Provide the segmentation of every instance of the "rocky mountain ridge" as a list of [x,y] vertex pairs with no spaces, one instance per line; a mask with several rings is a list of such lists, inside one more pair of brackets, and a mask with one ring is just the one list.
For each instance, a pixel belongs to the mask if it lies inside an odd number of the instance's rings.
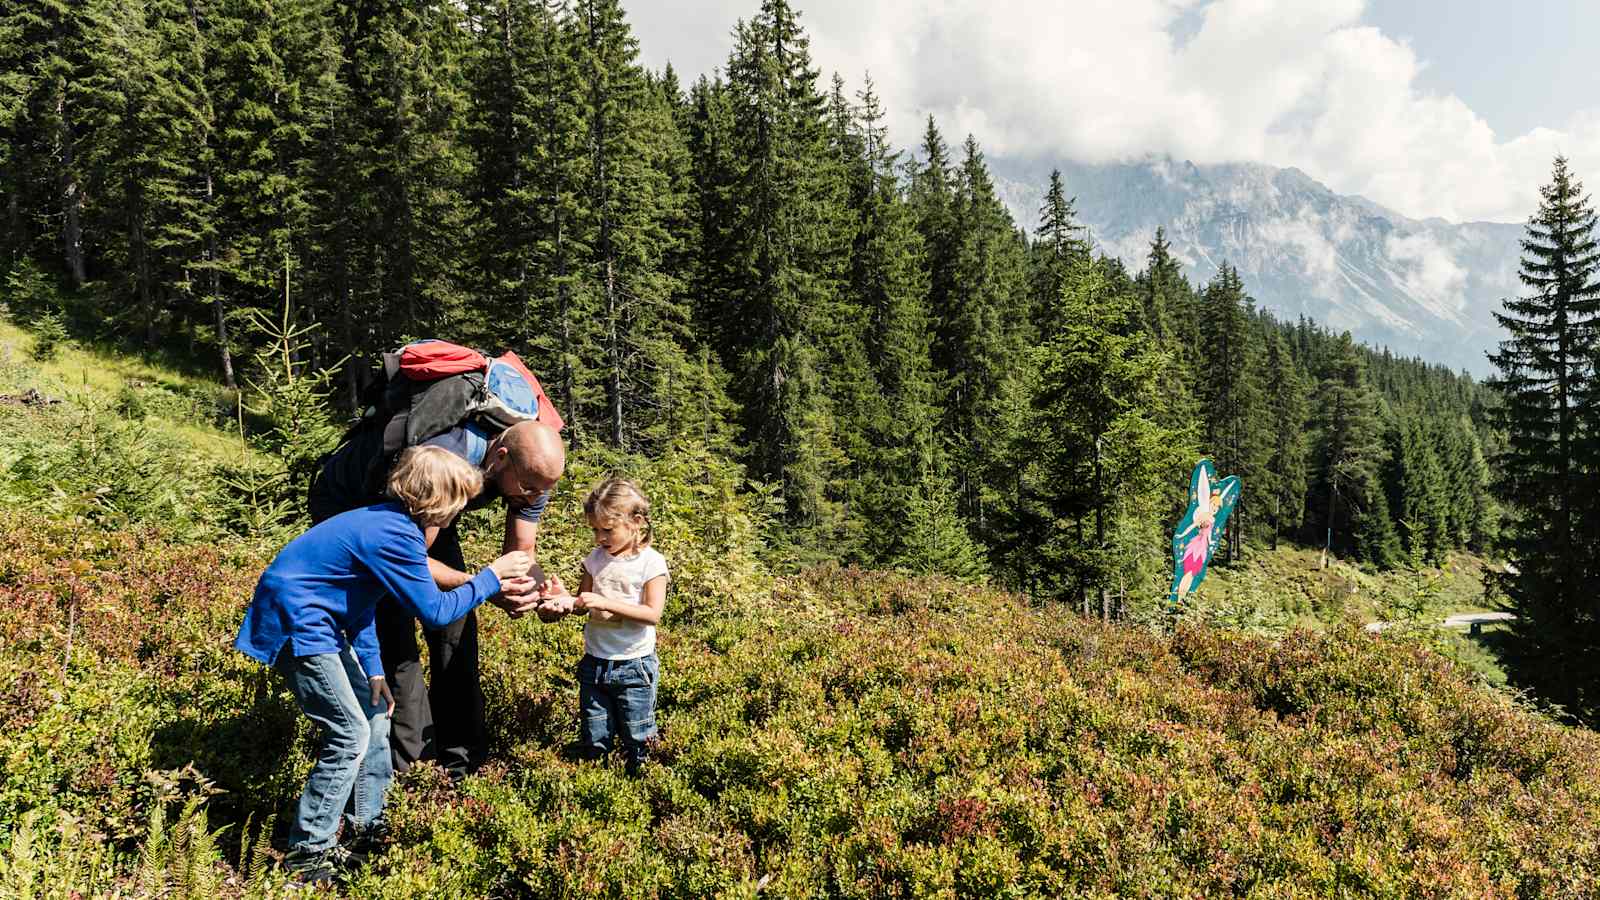
[[[1198,286],[1214,277],[1223,262],[1236,266],[1257,303],[1288,319],[1302,314],[1373,345],[1484,375],[1490,368],[1484,356],[1501,335],[1492,315],[1502,299],[1521,290],[1516,279],[1522,224],[1411,219],[1362,197],[1338,194],[1298,169],[1250,163],[1203,165],[1154,156],[1141,161],[1109,164],[1059,164],[1066,187],[1097,251],[1120,257],[1132,272],[1142,269],[1157,227],[1162,227],[1190,281]],[[1034,228],[1051,166],[994,163],[997,188],[1019,223]]]

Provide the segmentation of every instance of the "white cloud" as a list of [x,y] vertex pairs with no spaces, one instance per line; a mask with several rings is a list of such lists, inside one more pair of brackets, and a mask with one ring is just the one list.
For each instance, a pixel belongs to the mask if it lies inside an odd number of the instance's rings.
[[[1009,0],[800,0],[801,20],[812,40],[813,57],[824,73],[840,72],[854,88],[869,71],[888,111],[891,134],[902,147],[915,146],[930,113],[953,145],[971,131],[989,156],[1027,160],[1111,161],[1164,153],[1202,163],[1248,161],[1299,167],[1341,193],[1359,193],[1409,216],[1522,221],[1533,209],[1555,153],[1566,153],[1579,173],[1600,190],[1600,107],[1519,136],[1501,137],[1458,98],[1419,89],[1417,76],[1423,64],[1409,46],[1361,23],[1364,0]],[[696,5],[634,1],[628,5],[648,65],[672,60],[686,77],[724,64],[735,20],[755,14],[758,0],[714,0]],[[1195,21],[1200,25],[1185,41],[1176,36]]]
[[1386,254],[1397,264],[1401,282],[1408,294],[1432,305],[1435,312],[1441,315],[1452,316],[1460,311],[1465,298],[1464,289],[1467,279],[1467,272],[1457,261],[1454,254],[1426,231],[1403,235],[1391,235],[1386,242]]

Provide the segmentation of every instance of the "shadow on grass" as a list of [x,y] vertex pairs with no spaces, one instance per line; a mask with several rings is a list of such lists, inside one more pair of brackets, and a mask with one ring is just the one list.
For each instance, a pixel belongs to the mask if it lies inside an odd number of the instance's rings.
[[[296,748],[302,718],[289,695],[279,689],[275,679],[248,692],[255,697],[246,707],[219,710],[198,704],[184,708],[180,716],[157,729],[152,740],[152,768],[177,769],[191,764],[221,791],[206,803],[211,827],[232,826],[228,833],[235,838],[247,817],[259,822],[276,813],[280,832],[286,827],[288,806],[301,789],[306,755]],[[223,847],[230,847],[233,842],[224,840]]]

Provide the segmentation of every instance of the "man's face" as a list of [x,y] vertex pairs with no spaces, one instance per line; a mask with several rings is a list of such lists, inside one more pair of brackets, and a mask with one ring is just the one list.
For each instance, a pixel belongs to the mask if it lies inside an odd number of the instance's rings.
[[490,478],[500,493],[512,508],[526,507],[555,485],[554,480],[546,479],[520,471],[508,461],[499,465],[498,470],[490,473]]

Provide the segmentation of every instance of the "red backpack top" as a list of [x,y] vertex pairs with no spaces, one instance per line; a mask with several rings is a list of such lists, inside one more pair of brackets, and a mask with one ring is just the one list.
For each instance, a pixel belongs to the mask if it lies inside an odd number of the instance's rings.
[[481,401],[463,412],[463,416],[480,415],[506,428],[523,421],[536,420],[559,431],[564,428],[564,421],[536,378],[515,353],[508,351],[492,359],[474,350],[441,340],[423,340],[402,347],[397,353],[385,354],[385,370],[390,380],[398,374],[415,383],[426,383],[465,373],[478,373],[482,375],[485,391]]

